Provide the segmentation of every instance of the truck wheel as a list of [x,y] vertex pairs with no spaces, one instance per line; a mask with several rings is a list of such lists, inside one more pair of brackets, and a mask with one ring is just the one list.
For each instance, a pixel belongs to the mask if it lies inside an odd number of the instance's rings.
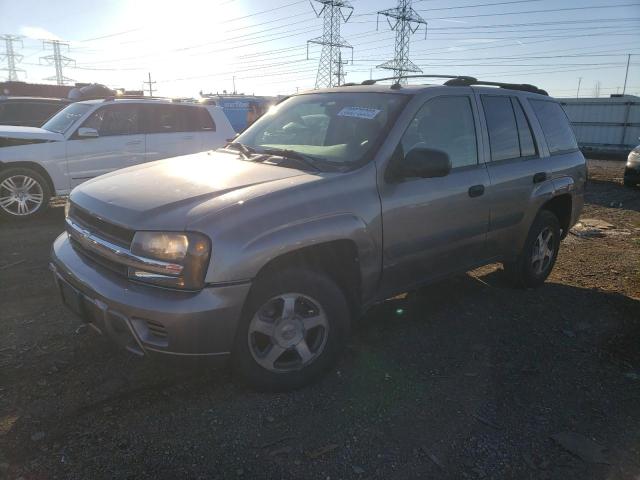
[[17,167],[0,170],[0,217],[16,219],[23,219],[30,218],[42,212],[47,209],[49,200],[51,196],[51,192],[48,184],[41,174],[31,169]]
[[299,388],[315,380],[335,363],[345,346],[350,328],[350,311],[344,294],[334,281],[324,274],[302,269],[292,269],[268,275],[258,281],[251,293],[236,335],[234,350],[232,354],[234,371],[250,386],[258,390],[285,391]]
[[556,216],[548,210],[541,210],[538,214],[531,227],[522,252],[516,261],[504,264],[504,268],[511,278],[515,286],[523,288],[533,288],[542,285],[552,271],[558,253],[561,235],[559,222]]

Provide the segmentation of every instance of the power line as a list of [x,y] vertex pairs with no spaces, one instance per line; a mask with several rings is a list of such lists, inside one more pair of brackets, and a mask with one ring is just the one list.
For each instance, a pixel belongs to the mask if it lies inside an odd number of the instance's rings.
[[58,85],[64,85],[67,81],[71,82],[73,80],[63,75],[63,67],[73,63],[75,66],[75,60],[62,55],[60,48],[62,46],[66,46],[69,51],[69,44],[66,42],[62,42],[58,40],[43,40],[43,49],[46,49],[47,45],[51,45],[53,50],[53,54],[41,58],[41,60],[45,60],[48,65],[55,65],[55,76],[45,78],[44,80],[55,80]]
[[16,68],[16,64],[21,62],[24,57],[21,55],[15,53],[14,48],[14,43],[20,43],[21,47],[23,46],[22,41],[22,37],[20,36],[8,34],[0,35],[0,40],[4,40],[5,44],[5,54],[0,56],[0,61],[6,60],[7,67],[0,70],[8,72],[8,81],[18,81],[18,72],[22,72],[26,74],[26,70],[18,69]]
[[340,31],[341,23],[348,21],[354,9],[348,0],[314,0],[323,6],[318,11],[312,2],[311,5],[317,17],[323,16],[323,31],[322,36],[307,41],[307,49],[309,44],[317,44],[322,46],[316,79],[316,88],[329,87],[340,85],[341,75],[335,75],[342,61],[341,50],[345,48],[351,49],[353,59],[353,47],[341,36]]
[[431,17],[431,20],[445,20],[450,19],[473,18],[493,16],[515,15],[539,13],[548,13],[564,11],[572,11],[590,9],[588,10],[608,8],[607,9],[620,7],[639,6],[640,4],[636,3],[629,3],[625,4],[607,5],[581,7],[572,7],[552,9],[533,10],[516,12],[503,12],[457,16],[441,17]]

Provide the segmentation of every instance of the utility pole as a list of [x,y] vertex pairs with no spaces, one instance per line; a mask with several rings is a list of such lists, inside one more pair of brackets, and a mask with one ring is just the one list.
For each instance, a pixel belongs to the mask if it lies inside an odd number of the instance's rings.
[[595,98],[599,98],[600,96],[601,82],[599,81],[598,80],[595,84],[594,88],[593,95]]
[[625,77],[622,96],[623,94],[623,97],[626,93],[626,91],[628,76],[629,70],[631,57],[631,53],[626,56],[628,57],[627,60]]
[[18,81],[18,72],[26,73],[25,70],[19,69],[16,68],[16,64],[22,62],[23,56],[15,53],[13,44],[19,42],[22,47],[22,37],[15,35],[5,34],[0,36],[0,40],[4,40],[5,44],[5,54],[0,55],[0,61],[5,60],[6,58],[7,67],[0,70],[8,72],[8,81]]
[[43,49],[46,50],[48,45],[51,45],[53,51],[52,55],[41,57],[40,60],[45,60],[48,65],[54,65],[56,74],[54,76],[45,78],[44,80],[55,80],[58,85],[63,85],[67,82],[73,81],[72,79],[64,76],[63,73],[63,67],[73,63],[75,66],[75,60],[72,59],[61,54],[61,46],[66,46],[69,51],[69,44],[66,42],[62,42],[58,40],[43,40]]
[[581,83],[582,81],[582,77],[579,77],[578,81],[578,85],[577,89],[576,100],[579,96]]
[[398,83],[403,84],[407,84],[407,79],[402,77],[411,72],[420,73],[423,71],[409,59],[409,54],[410,38],[419,28],[423,23],[425,26],[425,39],[427,34],[427,23],[412,7],[412,0],[398,0],[397,7],[395,8],[379,11],[377,19],[382,15],[386,17],[391,30],[396,31],[395,48],[395,54],[393,59],[377,66],[377,68],[389,69],[393,71]]
[[149,95],[151,97],[153,97],[153,91],[154,93],[153,85],[157,82],[151,80],[151,74],[152,73],[148,72],[148,81],[143,82],[143,83],[148,85]]
[[341,48],[350,48],[353,62],[353,48],[340,34],[340,27],[342,22],[347,22],[353,13],[353,8],[351,4],[348,0],[314,0],[323,6],[318,11],[312,2],[311,5],[317,17],[323,16],[323,32],[322,36],[307,41],[307,60],[309,57],[308,52],[310,43],[315,44],[322,45],[322,49],[317,74],[315,88],[330,87],[336,86],[341,82],[335,72],[339,69],[338,64],[341,63]]

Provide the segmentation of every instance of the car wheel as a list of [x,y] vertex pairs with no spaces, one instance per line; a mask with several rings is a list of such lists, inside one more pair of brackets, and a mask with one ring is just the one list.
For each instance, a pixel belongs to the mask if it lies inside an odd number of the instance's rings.
[[30,218],[42,212],[47,209],[51,193],[48,183],[41,174],[33,170],[25,168],[7,168],[0,171],[0,216],[5,218],[20,219]]
[[258,390],[285,391],[299,388],[315,380],[335,363],[344,348],[350,330],[350,311],[344,294],[332,279],[321,273],[300,269],[292,269],[264,276],[254,285],[237,332],[232,354],[234,371],[245,383]]
[[560,242],[561,233],[558,219],[553,213],[547,210],[541,210],[538,214],[531,227],[522,252],[516,261],[504,264],[504,269],[510,276],[515,286],[525,288],[534,288],[543,284],[551,272],[557,258]]
[[623,181],[623,185],[626,187],[632,188],[636,186],[636,182],[632,182],[631,180],[625,179]]

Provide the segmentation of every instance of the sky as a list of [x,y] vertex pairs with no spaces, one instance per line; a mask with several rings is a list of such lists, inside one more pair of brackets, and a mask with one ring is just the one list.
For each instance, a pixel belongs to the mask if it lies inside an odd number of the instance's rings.
[[[183,0],[177,1],[143,0],[104,0],[98,3],[84,0],[0,0],[0,34],[22,34],[22,43],[13,44],[17,54],[23,55],[19,79],[36,83],[53,83],[54,68],[40,58],[52,54],[43,48],[43,39],[58,39],[69,43],[61,51],[70,61],[63,74],[74,81],[103,83],[113,88],[142,89],[150,72],[157,95],[196,97],[202,92],[234,91],[259,95],[287,94],[314,87],[321,47],[306,42],[322,35],[322,18],[316,17],[311,2],[318,10],[322,7],[316,0]],[[411,38],[410,59],[426,73],[468,75],[485,80],[534,84],[558,97],[576,97],[580,83],[580,96],[593,96],[598,88],[601,96],[622,92],[628,54],[632,54],[626,92],[640,96],[640,0],[413,0],[413,7],[428,24],[419,28]],[[375,12],[395,7],[395,0],[351,0],[352,16],[340,27],[343,38],[353,46],[353,63],[350,49],[343,52],[347,83],[388,76],[391,72],[376,67],[393,58],[395,33],[385,19]]]

